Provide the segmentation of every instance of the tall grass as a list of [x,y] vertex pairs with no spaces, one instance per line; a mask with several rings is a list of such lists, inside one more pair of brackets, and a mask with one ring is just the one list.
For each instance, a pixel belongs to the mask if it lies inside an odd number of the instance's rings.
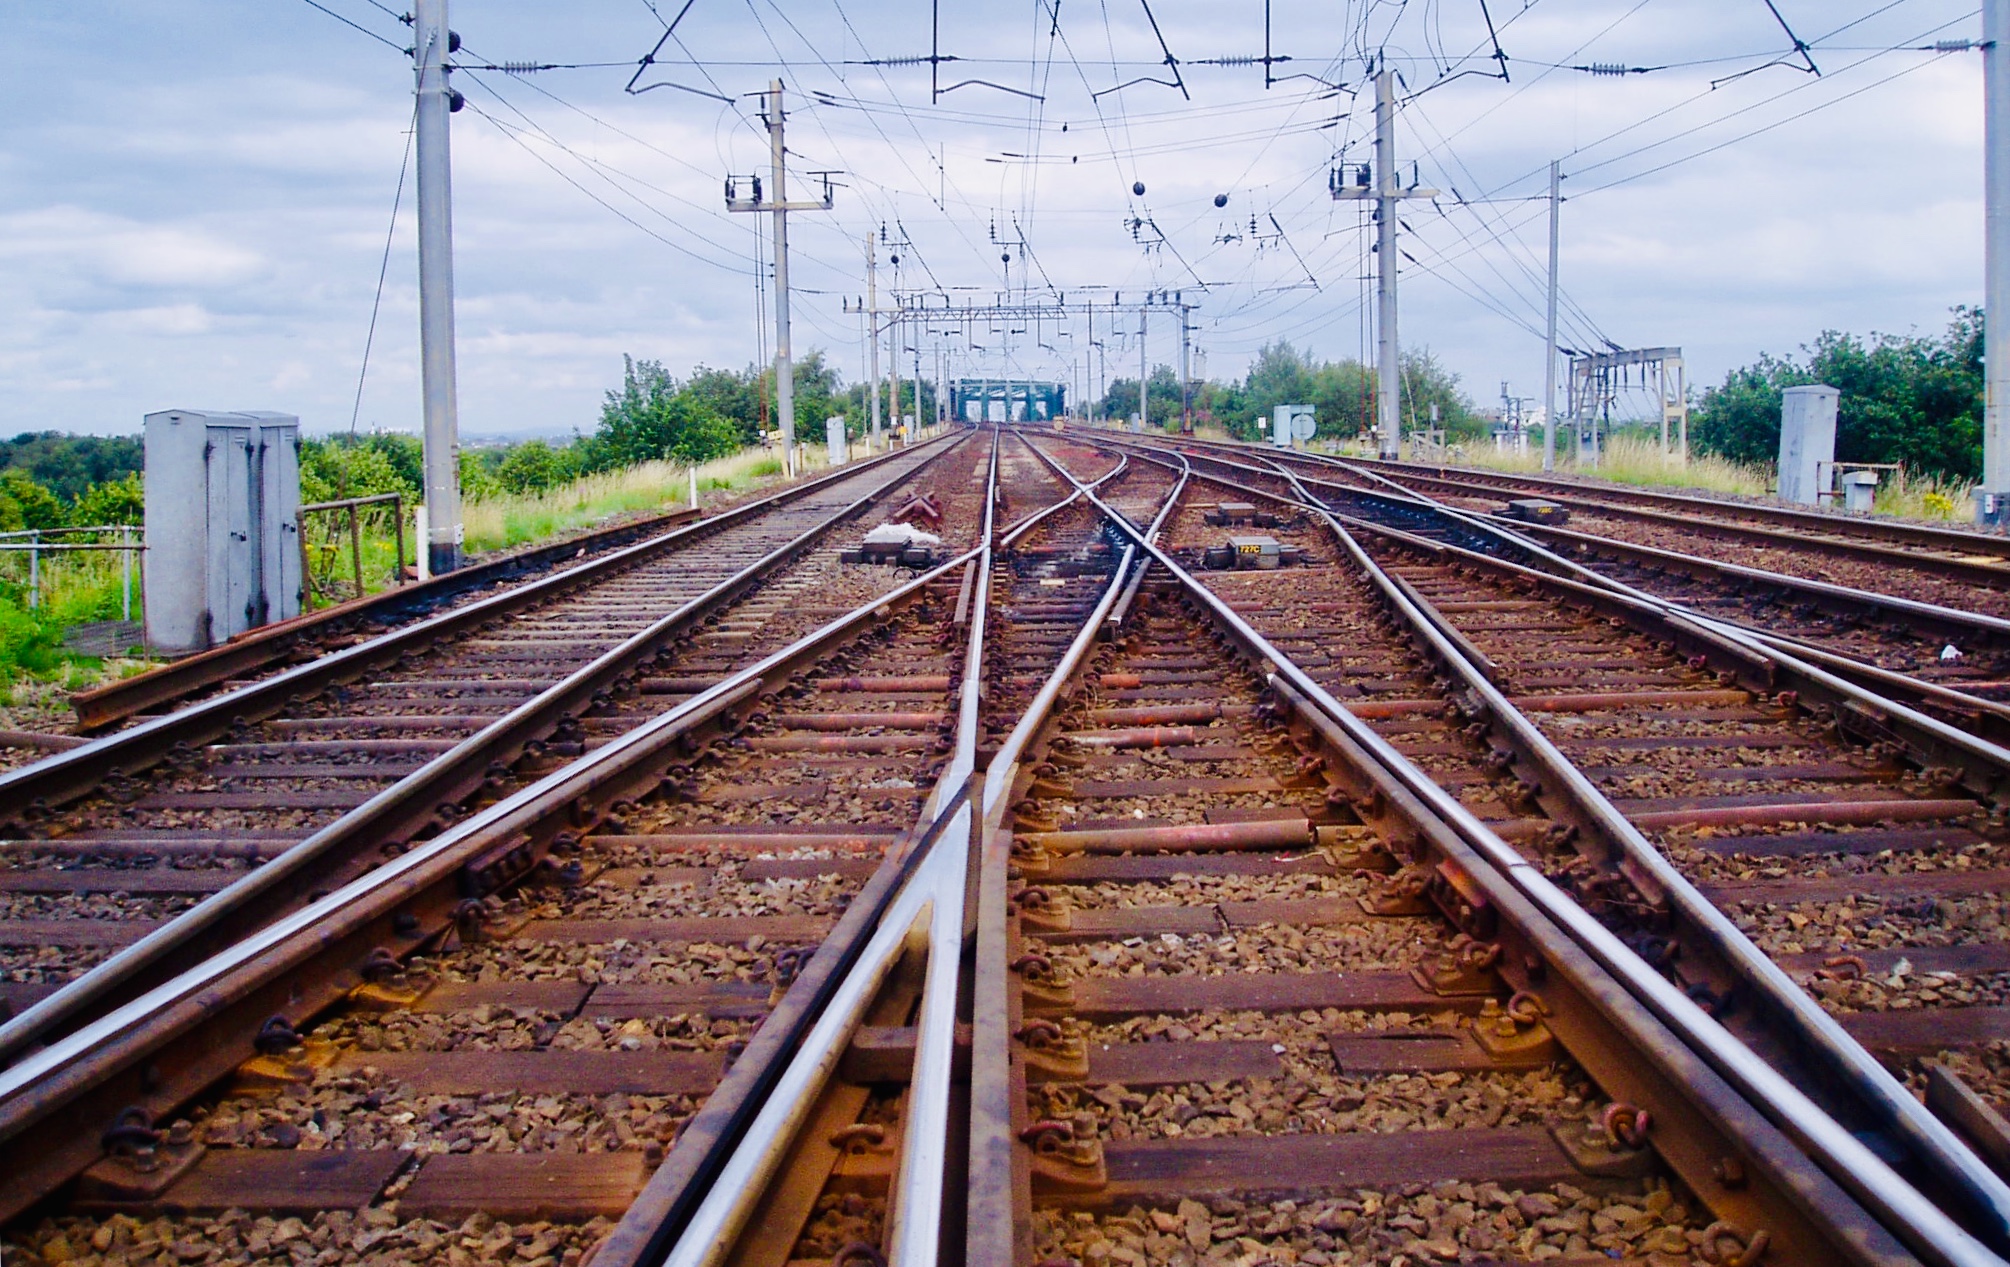
[[[1576,467],[1567,451],[1559,450],[1556,473],[1623,484],[1700,490],[1739,496],[1764,497],[1774,492],[1777,477],[1771,464],[1737,462],[1712,454],[1694,454],[1685,463],[1677,454],[1663,453],[1657,436],[1622,431],[1607,437],[1598,467]],[[1932,521],[1967,521],[1973,514],[1973,484],[1967,480],[1903,471],[1885,474],[1875,497],[1874,514]],[[1483,441],[1419,450],[1406,447],[1406,458],[1528,475],[1541,471],[1540,442],[1523,452],[1498,449]],[[1360,456],[1373,456],[1372,442],[1351,442],[1342,449]]]
[[[616,471],[597,473],[540,492],[502,495],[468,503],[464,508],[465,548],[475,554],[547,539],[627,513],[663,511],[689,503],[690,466],[654,461]],[[701,506],[707,492],[740,492],[782,474],[779,457],[755,449],[697,465]]]
[[1977,485],[1967,480],[1902,470],[1880,482],[1874,505],[1875,513],[1915,519],[1971,521],[1976,512],[1973,498]]
[[[1625,484],[1692,488],[1737,495],[1763,496],[1772,490],[1774,479],[1771,467],[1763,465],[1739,463],[1715,455],[1693,454],[1685,463],[1679,454],[1662,451],[1658,438],[1621,432],[1604,438],[1603,452],[1597,467],[1572,465],[1567,452],[1558,452],[1557,472]],[[1449,445],[1443,455],[1448,463],[1520,473],[1533,473],[1541,470],[1540,444],[1533,442],[1524,453],[1494,448],[1489,441]],[[1434,460],[1421,454],[1418,460]]]
[[[12,686],[23,679],[59,680],[67,689],[79,689],[98,680],[108,667],[95,658],[75,655],[63,648],[63,631],[78,624],[122,619],[126,608],[120,553],[109,551],[52,552],[41,557],[34,604],[30,602],[29,563],[25,551],[0,553],[0,708],[14,703]],[[143,618],[139,564],[133,564],[130,611],[135,622]],[[111,672],[123,672],[122,662],[113,661]]]

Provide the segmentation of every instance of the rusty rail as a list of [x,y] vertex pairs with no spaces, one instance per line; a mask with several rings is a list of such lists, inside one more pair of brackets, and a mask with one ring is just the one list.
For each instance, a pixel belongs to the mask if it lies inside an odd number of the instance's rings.
[[[635,671],[668,639],[737,596],[829,529],[907,477],[899,472],[796,537],[622,642],[302,841],[277,858],[0,1025],[0,1061],[81,1022],[92,1010],[133,997],[204,955],[219,951],[275,915],[352,876],[358,849],[412,837],[431,821],[439,804],[463,798],[482,786],[492,765],[516,753],[587,704],[616,677]],[[356,647],[141,727],[124,731],[0,776],[0,802],[22,813],[33,803],[52,804],[89,788],[110,768],[132,769],[182,743],[199,743],[228,728],[236,718],[277,706],[293,693],[363,671],[368,664],[523,604],[527,592],[542,596],[555,587],[615,571],[637,552],[653,553],[682,534],[673,534]],[[757,514],[771,498],[694,526],[705,530]]]
[[[1460,804],[1404,758],[1161,550],[1140,542],[1156,561],[1261,659],[1275,666],[1274,681],[1316,708],[1328,724],[1384,769],[1395,773],[1405,791],[1451,828],[1491,869],[1506,877],[1647,1008],[1821,1165],[1830,1178],[1861,1200],[1922,1257],[1935,1262],[1991,1262],[1997,1256],[1803,1093],[1607,930]],[[1965,1193],[1990,1242],[2000,1247],[2010,1243],[2004,1184],[1978,1163],[1971,1152],[1884,1073],[1885,1087],[1875,1087],[1873,1075],[1857,1070],[1853,1079],[1863,1089],[1897,1089],[1881,1116],[1910,1125],[1917,1161]],[[1435,658],[1454,669],[1464,664],[1453,645],[1412,607],[1413,626],[1434,644]],[[1521,716],[1471,665],[1464,665],[1467,687],[1487,692],[1488,713],[1498,719]],[[1782,973],[1754,949],[1758,978]],[[1409,603],[1391,584],[1385,590],[1399,611]],[[1836,1027],[1818,1012],[1812,1032]],[[1581,805],[1604,803],[1593,787],[1590,802],[1573,797]],[[1616,830],[1638,837],[1620,818]],[[1783,1009],[1801,1010],[1792,999],[1782,999]],[[1695,916],[1723,918],[1711,907]],[[1308,500],[1304,508],[1325,512]]]

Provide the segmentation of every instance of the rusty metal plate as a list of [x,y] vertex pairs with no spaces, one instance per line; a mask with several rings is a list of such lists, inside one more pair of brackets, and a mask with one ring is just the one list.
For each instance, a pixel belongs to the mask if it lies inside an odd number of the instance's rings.
[[1366,1075],[1532,1069],[1545,1067],[1551,1061],[1526,1054],[1493,1055],[1480,1045],[1470,1029],[1437,1029],[1429,1030],[1398,1030],[1364,1033],[1336,1033],[1328,1036],[1328,1044],[1341,1074]]
[[1936,825],[1917,828],[1882,828],[1845,832],[1812,832],[1774,835],[1701,837],[1689,842],[1695,847],[1720,856],[1744,854],[1756,857],[1788,857],[1832,853],[1859,856],[1888,851],[1902,853],[1960,849],[1986,841],[1984,837],[1964,826]]
[[1323,855],[1286,855],[1250,852],[1218,855],[1172,856],[1076,856],[1055,858],[1040,878],[1043,884],[1089,884],[1105,882],[1165,881],[1181,876],[1246,876],[1335,873],[1333,868]]
[[[1266,776],[1249,777],[1184,777],[1160,779],[1077,781],[1072,788],[1074,797],[1082,799],[1149,797],[1194,794],[1220,795],[1280,792],[1284,787],[1277,779]],[[1254,749],[1248,755],[1255,756]]]
[[1283,1072],[1279,1054],[1271,1042],[1262,1040],[1207,1041],[1124,1044],[1092,1044],[1089,1048],[1089,1073],[1085,1081],[1092,1084],[1114,1083],[1132,1087],[1143,1087],[1281,1077]]
[[603,984],[595,987],[581,1014],[592,1019],[624,1019],[659,1017],[701,1010],[714,1017],[757,1016],[768,1011],[771,987],[764,982],[718,981],[686,985],[649,983]]
[[129,946],[162,925],[166,921],[149,919],[127,920],[0,920],[0,946],[107,947]]
[[2003,892],[2010,887],[2010,869],[2002,868],[1988,870],[1917,872],[1894,875],[1846,875],[1826,877],[1782,877],[1777,879],[1725,882],[1697,886],[1713,902],[1757,901],[1779,903],[1836,902],[1859,894],[1886,901],[1896,898],[1963,896]]
[[125,868],[80,867],[60,868],[40,867],[0,872],[0,892],[55,893],[207,894],[220,890],[247,873],[240,870],[216,868],[188,869],[169,867]]
[[541,1012],[569,1016],[575,1014],[594,987],[581,981],[547,981],[493,982],[448,981],[437,984],[413,1005],[415,1010],[429,1012],[451,1012],[484,1007],[506,1007],[518,1012]]

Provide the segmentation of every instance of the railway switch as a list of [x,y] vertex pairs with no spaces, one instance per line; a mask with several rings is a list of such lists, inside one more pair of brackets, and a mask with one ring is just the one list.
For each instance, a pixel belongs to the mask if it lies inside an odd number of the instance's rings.
[[1203,558],[1204,566],[1212,570],[1272,570],[1304,561],[1302,547],[1281,545],[1273,536],[1248,534],[1230,536],[1225,546],[1207,549]]
[[1530,498],[1511,500],[1503,513],[1504,517],[1531,523],[1547,525],[1560,525],[1568,522],[1569,512],[1562,504],[1545,499]]

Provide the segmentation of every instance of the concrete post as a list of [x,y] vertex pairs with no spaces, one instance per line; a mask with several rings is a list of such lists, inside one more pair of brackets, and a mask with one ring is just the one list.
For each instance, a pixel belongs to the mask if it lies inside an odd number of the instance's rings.
[[771,145],[771,173],[774,226],[776,341],[776,389],[777,413],[785,476],[794,476],[796,468],[792,357],[790,335],[790,290],[788,271],[786,171],[782,80],[774,79],[769,90],[768,123]]
[[1377,250],[1378,354],[1378,412],[1380,457],[1393,460],[1400,456],[1400,380],[1397,317],[1397,211],[1400,195],[1394,150],[1394,112],[1393,72],[1384,65],[1376,74],[1375,132],[1374,151],[1375,155]]
[[1979,520],[2000,525],[2010,521],[2010,0],[1983,0],[1983,43],[1985,110],[1985,398],[1983,446],[1984,472],[1977,508]]
[[1559,196],[1560,176],[1559,162],[1550,163],[1548,284],[1547,307],[1545,378],[1545,420],[1542,470],[1552,472],[1555,466],[1557,327],[1558,291]]
[[424,547],[431,575],[448,573],[459,567],[462,529],[458,467],[458,438],[450,176],[450,118],[455,98],[447,83],[450,36],[446,0],[417,0],[414,6],[417,178],[423,397],[423,476],[428,529]]

